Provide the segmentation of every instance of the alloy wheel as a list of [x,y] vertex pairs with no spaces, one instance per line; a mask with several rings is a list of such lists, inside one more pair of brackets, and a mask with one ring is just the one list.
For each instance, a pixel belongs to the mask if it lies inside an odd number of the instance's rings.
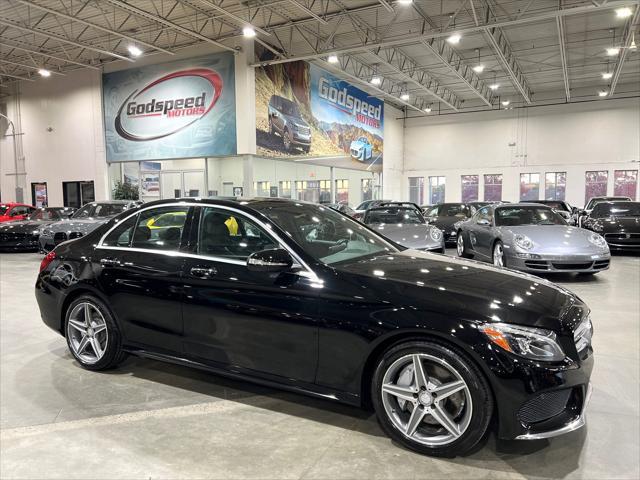
[[383,406],[387,415],[394,427],[411,440],[430,447],[447,445],[455,441],[463,435],[469,426],[472,416],[472,403],[470,391],[462,376],[450,364],[439,358],[423,353],[416,353],[401,357],[388,367],[384,375],[381,388]]
[[88,302],[81,302],[76,305],[70,313],[67,325],[67,335],[69,339],[69,344],[77,358],[88,364],[96,364],[104,355],[107,347],[108,339],[108,334],[107,325],[104,316],[96,306]]
[[284,137],[283,139],[285,150],[289,151],[291,147],[291,134],[288,130],[284,132]]
[[464,255],[464,242],[462,234],[462,232],[460,232],[457,237],[456,243],[457,249],[457,255],[461,257]]
[[500,267],[504,267],[504,249],[502,243],[498,242],[494,247],[493,257],[493,261],[494,265]]

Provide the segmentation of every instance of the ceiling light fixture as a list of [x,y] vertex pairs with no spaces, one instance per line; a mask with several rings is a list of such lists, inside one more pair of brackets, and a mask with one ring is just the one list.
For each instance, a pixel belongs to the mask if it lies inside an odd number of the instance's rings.
[[134,45],[130,45],[129,47],[128,45],[128,50],[131,55],[131,56],[136,57],[140,56],[143,53],[141,49]]
[[410,95],[407,93],[405,92],[400,95],[401,100],[406,101],[408,101],[410,99]]
[[506,107],[510,104],[510,101],[508,100],[504,100],[506,101],[502,101],[501,104]]
[[457,34],[453,34],[447,38],[447,42],[451,44],[457,44],[459,43],[461,39],[461,35]]
[[627,18],[631,16],[633,12],[631,8],[627,7],[623,7],[615,10],[617,18]]
[[485,67],[481,64],[476,66],[475,65],[472,69],[474,70],[474,72],[478,73],[478,74],[483,72]]
[[620,49],[621,48],[617,47],[606,48],[606,52],[608,56],[615,56],[619,54]]
[[256,33],[253,27],[249,26],[247,26],[243,28],[242,33],[243,31],[243,36],[247,38],[252,38],[256,36]]
[[602,78],[605,80],[611,79],[613,75],[613,73],[609,72],[605,72],[607,73],[602,73]]
[[598,90],[598,96],[601,97],[606,97],[608,95],[608,91],[604,90],[600,90],[599,92]]
[[429,106],[424,109],[424,110],[426,113],[430,113],[432,110],[431,106]]
[[38,72],[42,77],[47,77],[51,76],[51,72],[49,70],[43,69],[39,69]]
[[411,5],[413,2],[413,0],[398,0],[397,4],[398,3],[402,5],[406,5],[404,6]]
[[498,89],[500,86],[500,84],[496,83],[489,85],[489,88],[494,91]]
[[329,55],[327,59],[328,62],[334,64],[339,62],[337,55],[333,54],[331,55]]
[[370,83],[374,85],[381,85],[382,81],[382,78],[378,76],[373,76],[371,79]]

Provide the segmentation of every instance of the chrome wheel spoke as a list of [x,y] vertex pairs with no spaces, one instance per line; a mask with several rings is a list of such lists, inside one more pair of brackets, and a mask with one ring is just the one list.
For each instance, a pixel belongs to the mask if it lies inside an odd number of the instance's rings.
[[109,330],[102,312],[98,307],[88,301],[86,302],[78,303],[69,314],[66,332],[69,342],[69,346],[75,356],[81,361],[86,364],[94,364],[100,360],[104,355],[108,344]]
[[85,324],[88,326],[91,326],[91,306],[87,303],[86,303],[83,308]]
[[414,396],[416,392],[415,389],[392,384],[385,384],[381,387],[383,392],[389,394],[398,398],[399,399],[414,402],[415,398]]
[[416,431],[418,426],[423,419],[425,415],[425,409],[421,407],[416,406],[413,410],[409,419],[406,426],[405,432],[407,436],[411,437]]
[[452,435],[457,438],[461,435],[461,433],[458,425],[452,417],[446,411],[441,405],[436,404],[432,409],[430,413],[433,418],[439,423]]
[[81,338],[81,339],[78,344],[77,350],[76,350],[78,354],[82,354],[90,342],[90,338],[86,335]]
[[90,340],[91,345],[94,352],[98,358],[101,358],[104,352],[101,346],[99,341],[96,337],[92,337]]
[[86,328],[87,328],[85,324],[75,319],[69,319],[69,325],[71,326],[75,329],[80,332],[84,335],[86,335]]
[[107,329],[106,324],[98,324],[92,327],[95,335]]
[[436,395],[436,400],[440,401],[451,395],[464,389],[467,385],[462,381],[455,381],[448,383],[444,384],[432,389],[432,393]]
[[425,372],[420,355],[413,355],[412,358],[414,370],[414,374],[415,384],[418,390],[422,389],[426,389],[428,385],[428,378]]

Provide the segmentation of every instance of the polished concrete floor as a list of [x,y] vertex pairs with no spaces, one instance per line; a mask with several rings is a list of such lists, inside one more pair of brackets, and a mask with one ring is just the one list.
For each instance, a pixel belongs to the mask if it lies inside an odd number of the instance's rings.
[[555,279],[574,291],[592,307],[595,330],[595,368],[592,379],[594,389],[587,428],[550,441],[502,442],[490,434],[483,446],[469,456],[452,459],[432,459],[404,450],[385,437],[371,414],[358,409],[229,380],[193,370],[135,358],[128,359],[119,369],[106,373],[91,373],[80,368],[67,353],[65,341],[42,324],[33,294],[33,284],[41,257],[36,254],[0,254],[0,478],[256,478],[406,479],[421,478],[588,478],[593,479],[640,478],[640,257],[615,256],[611,270],[589,279],[567,275]]

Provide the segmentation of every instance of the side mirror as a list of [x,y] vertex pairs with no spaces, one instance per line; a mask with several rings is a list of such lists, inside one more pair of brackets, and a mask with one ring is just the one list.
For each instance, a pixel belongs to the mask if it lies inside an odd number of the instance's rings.
[[485,226],[490,226],[491,224],[491,222],[489,220],[485,219],[479,219],[477,222],[478,225]]
[[289,270],[293,264],[293,259],[287,251],[281,248],[258,251],[250,255],[247,260],[247,267],[249,271],[256,272],[281,272]]

